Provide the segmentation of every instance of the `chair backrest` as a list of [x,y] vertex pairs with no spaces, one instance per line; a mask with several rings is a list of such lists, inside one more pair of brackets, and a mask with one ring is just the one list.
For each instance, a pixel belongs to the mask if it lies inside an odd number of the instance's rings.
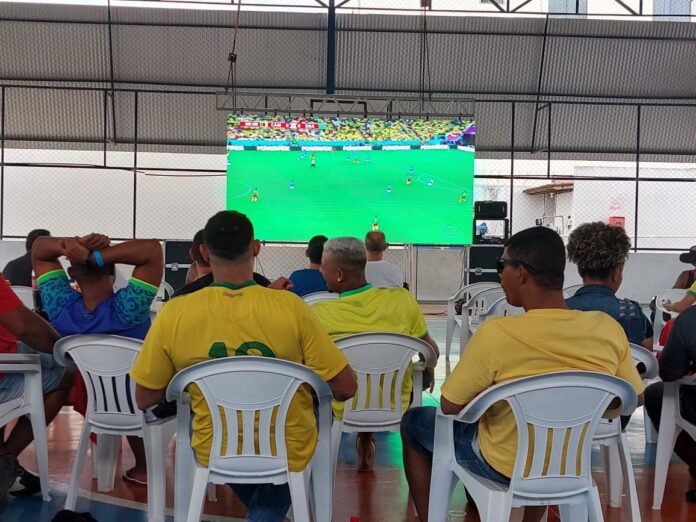
[[33,290],[31,287],[23,286],[12,286],[11,288],[17,296],[22,302],[23,305],[33,311],[35,306],[33,296]]
[[163,280],[161,283],[157,293],[156,298],[165,301],[171,299],[174,293],[174,289],[170,284]]
[[592,441],[602,416],[613,399],[617,396],[622,402],[621,414],[627,415],[633,412],[637,403],[636,393],[629,383],[614,376],[595,372],[569,371],[546,374],[510,381],[491,387],[469,403],[455,419],[465,422],[476,422],[491,406],[500,401],[506,401],[511,408],[516,420],[518,434],[518,450],[511,485],[513,493],[525,496],[562,497],[572,491],[581,492],[592,487],[590,462]]
[[641,363],[645,366],[645,370],[641,370],[641,377],[644,379],[653,379],[657,377],[659,372],[659,365],[654,352],[647,349],[642,346],[632,343],[628,343],[631,350],[631,354],[633,359],[636,364]]
[[319,302],[325,301],[334,300],[338,299],[339,294],[330,292],[320,291],[322,292],[315,292],[306,295],[302,297],[306,304],[310,306]]
[[578,289],[582,288],[584,286],[583,282],[578,284],[570,285],[564,288],[563,289],[564,298],[566,299],[572,297],[576,293]]
[[371,332],[347,336],[337,340],[336,344],[344,353],[348,359],[357,381],[357,391],[353,399],[345,402],[343,424],[362,426],[389,426],[398,425],[404,412],[402,402],[403,383],[408,368],[414,356],[422,353],[427,367],[434,367],[437,359],[432,347],[423,340],[406,335],[394,333]]
[[480,323],[491,317],[500,317],[518,315],[523,315],[525,312],[524,308],[510,305],[504,296],[493,303],[488,309],[488,311],[480,314]]
[[170,383],[167,389],[167,400],[178,400],[177,415],[189,416],[184,393],[189,385],[194,384],[199,388],[211,412],[213,435],[209,464],[210,470],[221,474],[254,476],[287,472],[287,453],[285,441],[286,419],[291,402],[298,388],[305,383],[313,388],[319,401],[319,441],[327,442],[330,435],[331,412],[330,407],[332,395],[329,387],[318,375],[305,366],[284,360],[252,356],[237,356],[202,362],[180,371]]
[[55,344],[54,355],[57,362],[64,366],[76,365],[85,383],[88,399],[86,419],[93,425],[108,430],[139,430],[142,426],[141,412],[135,402],[135,384],[130,378],[128,374],[142,346],[142,341],[135,339],[113,335],[99,334],[70,335],[61,339]]
[[476,282],[478,283],[473,283],[462,286],[457,292],[457,293],[448,299],[452,301],[462,299],[465,301],[468,301],[472,295],[480,291],[495,288],[501,288],[500,282]]
[[478,321],[479,316],[488,312],[493,303],[504,297],[505,299],[505,294],[501,286],[485,289],[483,289],[472,294],[468,301],[464,305],[462,309],[462,315],[468,315],[471,320]]

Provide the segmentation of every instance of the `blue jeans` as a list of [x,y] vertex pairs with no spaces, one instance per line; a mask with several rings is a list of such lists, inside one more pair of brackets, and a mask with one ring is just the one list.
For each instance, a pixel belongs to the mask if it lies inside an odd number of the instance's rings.
[[282,522],[285,518],[288,511],[291,505],[291,498],[288,484],[275,485],[271,484],[229,484],[235,493],[247,509],[247,514],[245,520],[249,522]]
[[[46,395],[55,390],[61,382],[66,369],[56,363],[52,354],[45,353],[36,351],[20,342],[18,352],[22,354],[40,354],[40,359],[43,395]],[[13,374],[4,374],[0,379],[0,403],[4,403],[22,396],[24,392],[24,375],[11,373]]]
[[[455,456],[457,461],[462,467],[475,474],[505,485],[509,484],[510,479],[497,471],[485,460],[480,451],[477,437],[478,423],[470,424],[454,422],[454,436]],[[433,454],[435,422],[437,411],[436,407],[417,407],[407,411],[402,419],[404,442],[425,458],[432,459]]]

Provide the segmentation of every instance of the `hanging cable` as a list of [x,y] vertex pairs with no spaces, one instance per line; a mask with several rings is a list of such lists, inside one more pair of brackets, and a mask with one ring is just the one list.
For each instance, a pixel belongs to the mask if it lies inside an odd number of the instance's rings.
[[237,9],[235,18],[233,38],[232,47],[231,51],[228,55],[228,61],[230,62],[225,90],[226,96],[231,88],[234,96],[233,102],[233,106],[236,107],[236,97],[237,85],[236,66],[237,60],[236,45],[239,27],[240,16],[242,0],[237,0]]

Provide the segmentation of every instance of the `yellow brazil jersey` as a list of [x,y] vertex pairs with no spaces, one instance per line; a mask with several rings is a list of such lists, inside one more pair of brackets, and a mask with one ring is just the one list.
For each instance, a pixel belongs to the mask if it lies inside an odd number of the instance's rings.
[[[312,310],[333,340],[349,335],[367,332],[382,332],[399,333],[421,338],[427,335],[427,325],[419,305],[411,293],[402,288],[374,288],[369,284],[358,289],[342,293],[338,300],[320,302],[313,306]],[[404,380],[402,400],[405,411],[408,408],[412,386],[412,366],[410,366]],[[338,418],[342,418],[343,410],[343,403],[334,401],[334,413]]]
[[[457,365],[442,386],[442,397],[455,404],[466,404],[489,387],[509,380],[558,371],[580,370],[600,372],[617,376],[629,382],[641,394],[644,386],[633,362],[625,333],[617,321],[602,312],[586,312],[563,309],[539,309],[529,311],[524,315],[489,319],[481,325],[466,347]],[[478,434],[482,455],[491,466],[508,477],[512,476],[517,450],[517,434],[514,416],[507,403],[500,402],[487,411],[479,422]]]
[[[141,351],[129,375],[139,384],[150,389],[164,389],[177,372],[194,364],[214,358],[238,355],[258,355],[277,358],[303,364],[327,381],[335,377],[347,364],[347,359],[330,339],[312,312],[300,298],[290,292],[264,288],[250,281],[242,285],[215,283],[199,291],[172,299],[159,313],[146,338]],[[301,386],[291,404],[286,423],[286,440],[290,471],[302,471],[314,453],[317,437],[316,422],[313,411],[313,400],[310,391]],[[207,464],[212,444],[212,424],[209,411],[199,390],[193,385],[189,390],[194,411],[192,445],[201,463]]]

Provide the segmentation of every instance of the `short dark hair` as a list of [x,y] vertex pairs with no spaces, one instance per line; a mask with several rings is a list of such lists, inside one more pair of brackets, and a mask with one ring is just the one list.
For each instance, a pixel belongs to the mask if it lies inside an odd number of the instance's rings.
[[51,235],[49,231],[45,229],[34,229],[28,233],[25,244],[26,250],[27,252],[31,252],[33,244],[37,238],[44,236],[49,236]]
[[324,245],[329,238],[323,235],[316,235],[310,239],[308,245],[307,252],[310,262],[317,264],[321,263]]
[[569,260],[577,265],[578,271],[581,277],[589,276],[601,279],[607,278],[610,272],[618,267],[622,267],[628,256],[630,245],[630,240],[623,228],[619,226],[612,226],[602,222],[594,222],[581,225],[570,234],[567,248]]
[[203,240],[209,252],[217,257],[232,261],[236,261],[247,253],[254,238],[253,225],[246,215],[235,211],[220,211],[209,219],[204,229]]
[[366,234],[365,239],[365,247],[368,252],[383,252],[387,249],[388,245],[386,241],[386,235],[381,231],[371,231]]
[[100,268],[98,265],[93,263],[89,264],[71,263],[71,274],[74,278],[82,281],[87,280],[98,280],[107,276],[111,276],[115,274],[115,265],[110,264]]
[[205,266],[209,266],[209,263],[204,259],[202,254],[200,250],[200,247],[204,242],[203,238],[204,234],[204,229],[201,229],[194,235],[191,248],[193,261],[200,265]]
[[557,233],[548,227],[537,226],[523,230],[511,236],[505,243],[507,250],[507,257],[513,260],[522,261],[533,279],[539,287],[549,290],[562,290],[564,281],[565,259],[565,249],[563,241]]

